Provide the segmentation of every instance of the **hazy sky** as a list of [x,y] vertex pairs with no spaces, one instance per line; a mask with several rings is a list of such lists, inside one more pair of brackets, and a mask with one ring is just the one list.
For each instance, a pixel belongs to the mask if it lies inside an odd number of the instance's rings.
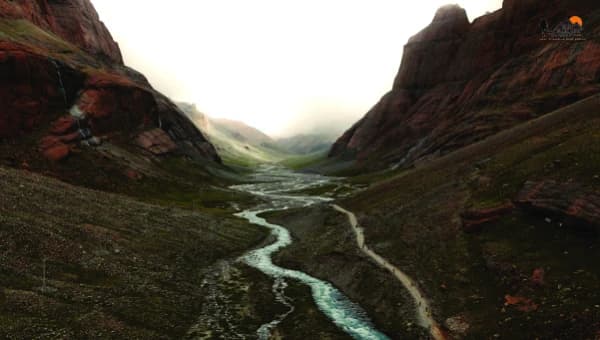
[[[365,114],[391,87],[400,63],[403,47],[408,38],[430,23],[437,8],[449,0],[240,0],[180,0],[156,1],[91,0],[121,48],[126,64],[144,73],[155,87],[173,99],[196,103],[199,109],[210,116],[241,120],[270,134],[278,136],[328,129],[340,133]],[[503,0],[465,0],[457,2],[466,9],[471,20],[485,13],[500,8]]]

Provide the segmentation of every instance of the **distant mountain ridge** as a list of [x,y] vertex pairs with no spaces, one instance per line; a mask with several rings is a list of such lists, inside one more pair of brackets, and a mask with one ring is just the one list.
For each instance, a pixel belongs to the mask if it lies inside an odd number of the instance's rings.
[[213,128],[226,132],[241,142],[245,142],[254,145],[258,145],[275,148],[275,142],[272,138],[261,131],[242,122],[223,118],[209,118],[209,122]]
[[283,138],[273,138],[258,129],[239,121],[221,118],[212,118],[198,110],[195,104],[181,102],[177,104],[187,115],[208,137],[215,145],[221,156],[230,162],[236,162],[236,158],[250,160],[257,162],[279,161],[294,155],[305,155],[328,152],[336,136],[325,134],[301,134]]
[[228,119],[216,118],[212,118],[198,110],[195,104],[180,102],[177,104],[187,115],[208,137],[226,163],[240,165],[255,165],[259,163],[270,162],[277,162],[289,156],[286,150],[278,146],[275,140],[261,131],[242,122]]
[[331,147],[335,140],[335,136],[324,134],[302,134],[289,137],[276,139],[277,145],[283,149],[289,152],[302,155],[323,152],[327,152]]

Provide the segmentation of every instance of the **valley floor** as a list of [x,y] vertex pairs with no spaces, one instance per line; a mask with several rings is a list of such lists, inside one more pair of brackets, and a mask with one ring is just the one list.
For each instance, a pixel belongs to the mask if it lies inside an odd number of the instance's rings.
[[[537,338],[596,339],[600,334],[600,271],[596,259],[600,257],[600,158],[600,119],[595,99],[505,132],[490,139],[413,168],[350,178],[337,182],[324,181],[322,186],[285,190],[283,195],[334,195],[340,205],[355,213],[368,249],[386,260],[376,262],[359,245],[347,216],[333,210],[329,203],[263,214],[268,221],[288,228],[294,242],[274,255],[274,264],[329,282],[364,309],[379,331],[394,339],[429,339],[430,333],[419,324],[413,295],[380,264],[406,272],[429,300],[433,319],[453,338],[478,339],[486,338],[525,339]],[[260,198],[213,186],[185,192],[167,182],[150,182],[139,192],[156,195],[140,200],[83,188],[27,172],[0,168],[0,335],[10,338],[200,338],[205,337],[254,338],[258,328],[286,310],[273,293],[273,279],[237,260],[241,254],[274,241],[264,229],[232,216],[233,212],[260,205]],[[275,330],[273,336],[294,339],[317,338],[348,339],[316,306],[308,287],[289,279],[286,294],[296,309]],[[163,163],[193,180],[196,175],[187,164]],[[345,195],[359,186],[361,190],[350,196]]]
[[[185,201],[190,193],[180,197],[174,192],[164,192],[164,199],[146,198],[147,201],[160,201],[161,205],[148,203],[124,196],[74,186],[51,178],[13,169],[0,168],[0,323],[0,337],[14,339],[55,338],[173,339],[226,338],[255,338],[260,326],[269,322],[285,310],[272,291],[273,279],[238,261],[238,257],[249,249],[272,242],[266,230],[232,216],[230,203],[235,203],[235,197],[220,193],[215,202],[205,199],[198,207]],[[278,326],[274,335],[292,339],[300,339],[318,334],[321,339],[341,339],[349,338],[319,311],[307,286],[291,281],[285,291],[296,310]],[[248,197],[240,194],[238,205],[248,204]],[[210,198],[216,194],[212,191],[206,191]]]

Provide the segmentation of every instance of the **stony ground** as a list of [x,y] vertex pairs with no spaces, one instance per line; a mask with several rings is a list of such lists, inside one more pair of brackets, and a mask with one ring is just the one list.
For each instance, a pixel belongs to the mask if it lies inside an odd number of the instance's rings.
[[[181,184],[152,178],[136,185],[146,202],[120,195],[78,187],[50,178],[23,171],[0,168],[0,338],[17,339],[111,338],[116,339],[235,339],[256,338],[257,329],[284,311],[286,307],[276,301],[271,278],[237,261],[237,257],[248,249],[270,241],[263,229],[231,216],[234,203],[241,207],[252,204],[253,200],[216,187],[192,190]],[[322,339],[348,339],[315,305],[309,288],[297,282],[289,281],[285,293],[296,309],[275,329],[274,338],[301,339],[317,336]],[[194,177],[184,173],[182,179]]]
[[20,339],[29,338],[180,338],[201,314],[205,293],[201,284],[212,265],[220,260],[228,259],[261,242],[266,235],[264,231],[223,215],[209,215],[200,212],[143,203],[126,197],[75,187],[49,178],[0,167],[0,302],[0,337]]
[[[250,339],[257,338],[257,331],[261,325],[272,321],[280,314],[286,312],[288,308],[275,300],[275,296],[272,292],[273,279],[242,263],[219,261],[204,278],[201,284],[204,293],[201,313],[186,335],[185,339]],[[295,308],[286,318],[272,333],[273,338],[298,339],[316,338],[321,339],[350,339],[347,335],[341,331],[322,314],[315,305],[308,287],[294,281],[286,281],[285,295]]]

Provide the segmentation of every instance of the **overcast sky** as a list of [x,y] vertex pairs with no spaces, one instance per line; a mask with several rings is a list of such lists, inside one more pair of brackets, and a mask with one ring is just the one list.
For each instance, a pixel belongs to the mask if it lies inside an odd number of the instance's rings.
[[[280,136],[324,130],[343,131],[366,113],[391,87],[400,63],[403,46],[408,38],[430,23],[437,8],[449,2],[442,0],[297,0],[180,0],[156,1],[91,0],[121,48],[126,64],[144,73],[155,88],[176,100],[196,103],[199,109],[210,116],[228,118],[243,121],[272,135]],[[465,0],[457,2],[465,7],[471,20],[485,13],[500,8],[503,0]]]

